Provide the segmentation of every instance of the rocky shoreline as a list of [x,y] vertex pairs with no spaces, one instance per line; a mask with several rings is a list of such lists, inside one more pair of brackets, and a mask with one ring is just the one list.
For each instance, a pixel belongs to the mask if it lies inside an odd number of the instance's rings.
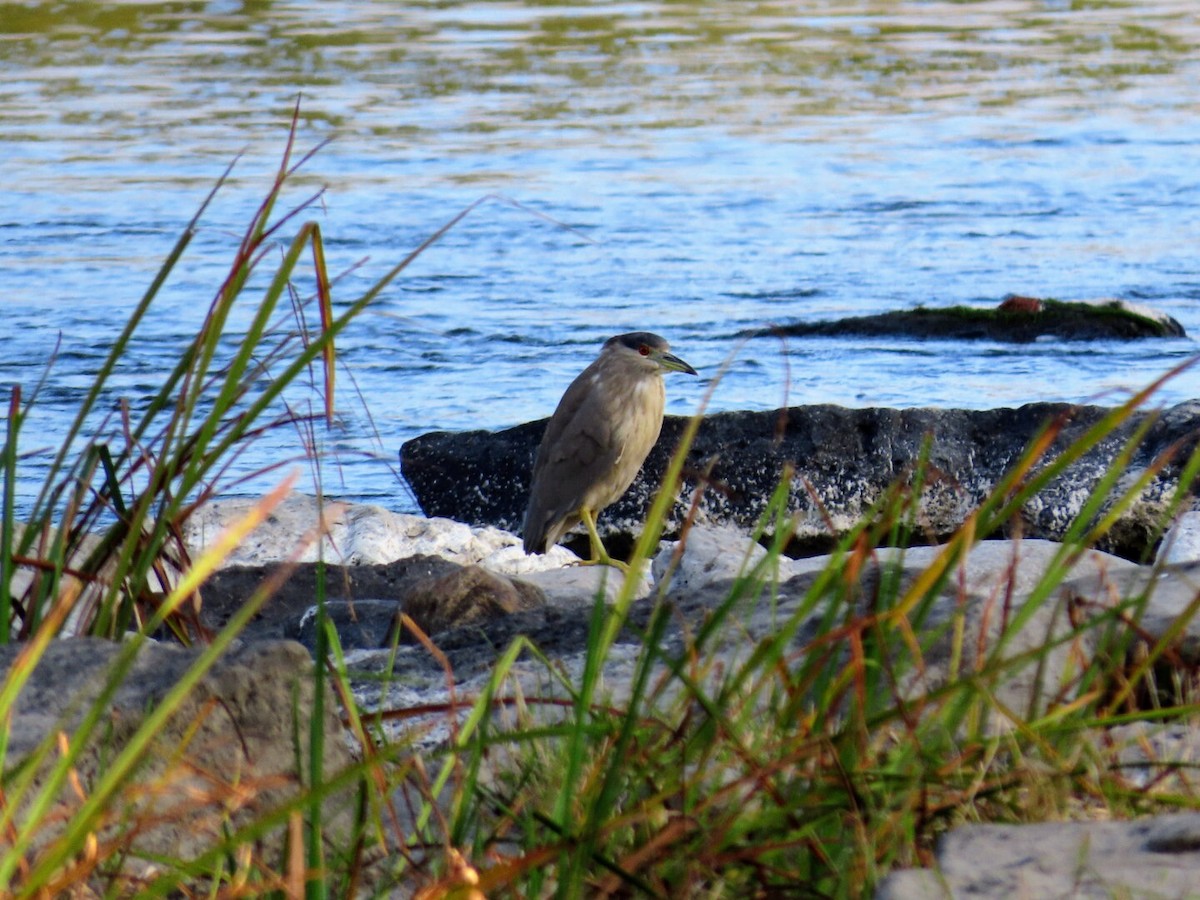
[[[357,698],[369,708],[439,707],[484,691],[496,659],[517,635],[527,636],[571,678],[581,671],[594,592],[603,585],[612,595],[621,588],[621,575],[612,570],[561,568],[561,559],[545,560],[548,569],[529,571],[530,558],[514,556],[517,538],[488,527],[471,529],[466,541],[462,524],[448,520],[414,520],[371,507],[346,507],[333,518],[342,547],[358,559],[357,566],[327,571],[328,611],[362,679]],[[1200,879],[1200,813],[1119,822],[1081,822],[1050,826],[977,826],[952,832],[939,846],[938,871],[895,871],[880,887],[879,898],[1069,896],[1085,864],[1088,890],[1156,889],[1163,896],[1184,896]],[[1150,599],[1140,619],[1147,642],[1162,636],[1200,597],[1200,511],[1181,516],[1153,565],[1141,565],[1095,550],[1080,555],[1059,590],[1059,599],[1028,621],[1008,648],[1013,656],[1042,645],[1070,628],[1066,609],[1104,609],[1117,598],[1146,593]],[[728,596],[734,578],[766,551],[729,526],[694,526],[684,547],[668,541],[656,557],[602,676],[618,703],[630,681],[640,651],[640,633],[657,601],[670,605],[677,621],[698,623]],[[928,621],[946,620],[968,600],[968,645],[997,637],[999,626],[982,619],[999,586],[1010,586],[1015,609],[1062,547],[1044,539],[983,541],[968,555]],[[1094,745],[1138,783],[1165,785],[1177,770],[1200,765],[1200,715],[1188,719],[1096,730]],[[800,603],[831,558],[781,560],[772,604],[752,606],[741,620],[745,631],[723,651],[733,654],[766,635]],[[1035,677],[1024,671],[996,687],[996,699],[1007,707],[1037,712],[1048,697],[1071,702],[1051,688],[1064,682],[1078,643],[1053,651]],[[313,569],[305,563],[277,596],[275,612],[251,628],[312,644]],[[208,602],[220,625],[219,599],[245,596],[273,569],[270,537],[259,546],[259,564],[228,567],[212,581]],[[859,576],[865,585],[886,569],[908,583],[923,572],[943,548],[929,545],[904,551],[880,549]],[[403,559],[385,563],[358,539],[359,533],[420,533]],[[556,696],[562,692],[540,664],[522,660],[512,673],[523,696]],[[433,637],[445,660],[402,638],[397,654],[390,650],[400,610],[408,610]],[[405,720],[404,729],[420,731],[422,744],[435,745],[451,736],[446,714],[439,712]],[[1200,666],[1200,621],[1192,615],[1177,644],[1182,663],[1193,675]],[[916,692],[932,691],[948,676],[949,650],[928,654]],[[315,511],[305,498],[296,498],[288,504],[303,517]],[[667,652],[682,645],[678,627],[665,636]],[[456,562],[427,551],[451,545]],[[280,553],[289,547],[290,530],[276,534]],[[456,672],[453,690],[446,684],[444,662]],[[371,676],[386,672],[392,680],[386,688]],[[221,515],[237,516],[239,503],[226,505]],[[802,629],[794,643],[803,646],[809,635]]]
[[[275,734],[288,747],[293,705],[280,694],[303,682],[312,660],[296,646],[316,646],[314,603],[320,590],[347,657],[358,701],[371,709],[425,709],[391,726],[426,747],[445,741],[456,722],[450,709],[484,690],[497,659],[518,635],[527,637],[569,677],[580,669],[597,591],[615,600],[624,583],[617,570],[572,567],[573,554],[561,546],[545,556],[526,556],[513,532],[540,422],[496,434],[428,435],[404,446],[404,469],[429,517],[400,515],[376,506],[327,503],[293,494],[244,542],[202,589],[199,613],[203,626],[215,632],[288,560],[297,566],[241,634],[241,645],[203,683],[229,716],[213,718],[194,745],[202,769],[244,765],[253,777],[281,777],[290,763],[267,747]],[[888,486],[927,456],[929,477],[920,497],[922,547],[870,551],[848,589],[865,598],[883,576],[909,585],[945,550],[939,542],[956,529],[1048,420],[1060,424],[1055,450],[1077,439],[1107,414],[1103,408],[1037,404],[1010,411],[844,410],[827,406],[713,416],[702,425],[664,542],[632,594],[629,617],[609,656],[603,682],[618,700],[630,682],[644,626],[659,603],[674,612],[662,640],[666,654],[728,597],[736,580],[767,554],[749,535],[782,473],[795,464],[790,512],[797,534],[790,551],[832,546]],[[1126,468],[1126,482],[1146,471],[1146,484],[1119,522],[1111,553],[1092,548],[1075,556],[1059,589],[1005,646],[1014,655],[1047,644],[1088,616],[1102,616],[1126,598],[1145,596],[1138,620],[1142,642],[1170,639],[1179,674],[1194,678],[1200,667],[1200,511],[1185,508],[1162,541],[1163,515],[1183,468],[1178,461],[1159,466],[1166,447],[1188,453],[1200,432],[1200,401],[1176,407],[1148,420],[1141,414],[1076,462],[1023,512],[1017,532],[981,542],[962,559],[925,620],[932,627],[964,612],[968,646],[986,653],[1000,632],[994,611],[998,591],[1017,610],[1048,566],[1063,557],[1058,538],[1130,435],[1144,424],[1145,436]],[[952,832],[939,848],[939,872],[896,872],[880,887],[880,897],[1067,895],[1079,878],[1080,847],[1104,848],[1092,881],[1112,891],[1154,886],[1176,897],[1200,882],[1200,814],[1142,820],[1004,829],[993,825]],[[100,680],[112,654],[93,639],[68,638],[37,668],[13,718],[10,748],[35,747],[50,726]],[[1095,752],[1127,767],[1134,781],[1161,783],[1200,763],[1200,715],[1096,731]],[[782,556],[762,579],[771,586],[769,603],[752,593],[739,613],[742,631],[717,646],[732,659],[798,609],[825,568],[841,563],[827,555]],[[1093,650],[1089,637],[1057,646],[1034,674],[1023,668],[994,689],[1004,707],[1038,713],[1047,702],[1070,703],[1072,655]],[[113,713],[132,728],[196,653],[152,642],[138,659],[136,685],[113,698]],[[684,423],[674,419],[632,492],[602,522],[609,540],[629,543]],[[184,537],[193,554],[202,553],[226,525],[246,514],[252,500],[218,500],[195,513]],[[953,677],[949,646],[934,644],[919,677],[906,684],[916,697]],[[525,697],[562,692],[543,665],[521,658],[512,675]],[[349,759],[339,722],[325,722],[330,769]],[[1061,848],[1024,867],[1014,849],[1027,839],[1051,847],[1050,828]],[[169,835],[150,835],[148,850],[187,854]],[[295,559],[298,538],[320,523],[325,536]],[[436,657],[415,637],[400,617],[408,615],[439,649]],[[264,740],[231,763],[245,733]],[[792,643],[804,648],[816,624],[800,627]],[[324,584],[318,587],[316,559],[326,560]],[[11,666],[15,650],[0,650],[0,665]]]

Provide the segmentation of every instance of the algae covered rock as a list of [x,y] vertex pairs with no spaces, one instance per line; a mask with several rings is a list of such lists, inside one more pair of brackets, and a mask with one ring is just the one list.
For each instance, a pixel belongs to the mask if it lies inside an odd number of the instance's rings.
[[921,306],[911,309],[825,321],[792,323],[749,332],[749,336],[834,337],[856,335],[951,340],[988,340],[1026,344],[1044,337],[1071,341],[1187,337],[1177,320],[1156,310],[1117,299],[1066,301],[1010,295],[998,307],[956,306],[938,308]]

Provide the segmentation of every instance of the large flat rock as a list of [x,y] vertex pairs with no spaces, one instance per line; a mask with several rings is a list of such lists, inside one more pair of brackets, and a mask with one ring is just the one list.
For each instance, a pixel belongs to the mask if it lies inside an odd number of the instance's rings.
[[[322,722],[311,722],[314,697],[311,658],[305,648],[291,641],[266,641],[236,646],[213,665],[159,730],[126,789],[115,794],[99,838],[134,849],[134,854],[155,854],[187,860],[208,850],[229,830],[246,825],[291,801],[311,780],[304,748],[313,724],[324,731],[324,774],[329,778],[352,765],[352,758],[333,695],[327,687]],[[46,739],[61,731],[78,742],[76,731],[91,706],[99,702],[124,646],[97,638],[71,638],[51,642],[32,670],[8,722],[6,766],[10,771],[27,760]],[[148,641],[139,650],[103,708],[100,724],[83,744],[73,770],[84,795],[64,790],[34,837],[33,853],[54,839],[154,709],[196,661],[201,651]],[[342,792],[328,798],[326,835],[345,839],[354,795]],[[260,842],[266,858],[278,860],[286,838],[285,827],[265,831]],[[0,681],[21,661],[26,644],[0,646]],[[58,757],[52,752],[44,757],[35,780],[41,784]],[[19,829],[28,814],[28,794],[21,802],[15,821]]]
[[[861,518],[894,482],[911,482],[928,438],[931,442],[920,504],[918,539],[934,542],[955,531],[1018,460],[1029,442],[1052,420],[1064,423],[1047,457],[1061,453],[1110,411],[1104,407],[1042,403],[993,410],[846,408],[830,405],[801,406],[767,412],[729,412],[706,417],[692,446],[667,531],[679,528],[695,490],[712,467],[699,509],[700,521],[750,530],[755,526],[782,477],[790,477],[788,506],[796,522],[796,549],[812,553],[826,551]],[[546,422],[540,421],[497,432],[430,433],[405,443],[400,451],[403,472],[425,514],[516,531],[521,527],[535,452]],[[1129,462],[1124,484],[1144,470],[1160,453],[1178,442],[1175,461],[1153,478],[1098,546],[1137,561],[1149,557],[1161,531],[1163,511],[1178,482],[1180,464],[1200,434],[1200,401],[1190,401],[1157,415]],[[1106,470],[1111,467],[1135,428],[1151,413],[1138,413],[1027,503],[1016,526],[1027,537],[1061,539]],[[599,527],[606,539],[636,536],[686,424],[684,418],[667,417],[659,440],[629,492],[601,515]]]

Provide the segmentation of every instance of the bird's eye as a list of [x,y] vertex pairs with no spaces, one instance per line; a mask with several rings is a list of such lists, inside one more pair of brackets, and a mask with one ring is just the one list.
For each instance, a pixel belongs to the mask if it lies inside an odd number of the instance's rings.
[[638,349],[639,354],[643,356],[648,356],[651,352],[648,346],[649,345],[641,344]]

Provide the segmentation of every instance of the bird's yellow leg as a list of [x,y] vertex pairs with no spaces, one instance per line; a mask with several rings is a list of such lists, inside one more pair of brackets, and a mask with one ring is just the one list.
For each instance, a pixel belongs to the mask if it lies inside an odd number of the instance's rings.
[[621,561],[613,559],[608,555],[598,534],[596,526],[594,513],[588,508],[580,508],[580,515],[589,536],[591,558],[587,560],[581,560],[577,565],[605,565],[617,568],[623,572],[628,573],[628,565]]

